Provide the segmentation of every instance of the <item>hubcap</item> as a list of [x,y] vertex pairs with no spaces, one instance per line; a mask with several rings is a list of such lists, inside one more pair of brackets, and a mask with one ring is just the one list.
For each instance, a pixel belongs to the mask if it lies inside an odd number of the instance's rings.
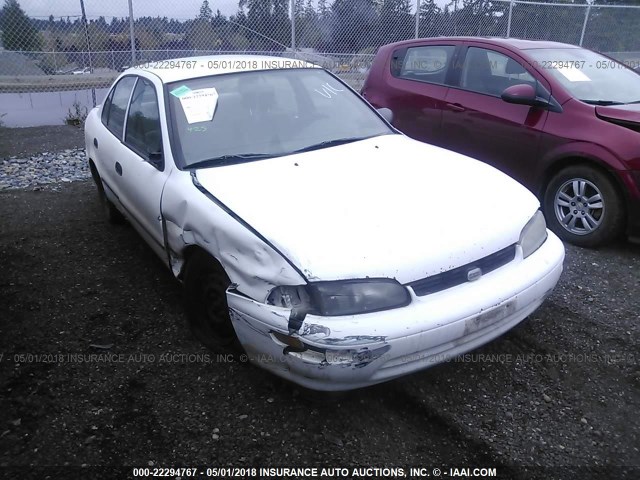
[[554,201],[554,208],[556,217],[561,225],[569,232],[576,235],[586,235],[591,233],[599,227],[604,217],[605,207],[600,190],[591,182],[587,180],[579,178],[575,178],[567,181],[557,190]]

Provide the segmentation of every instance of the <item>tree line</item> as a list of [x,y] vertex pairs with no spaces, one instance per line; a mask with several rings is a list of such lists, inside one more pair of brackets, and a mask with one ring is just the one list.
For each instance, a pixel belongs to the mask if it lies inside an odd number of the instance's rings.
[[[136,49],[146,51],[189,50],[224,51],[281,51],[295,43],[296,48],[312,48],[320,52],[345,53],[374,53],[377,47],[384,44],[413,37],[415,33],[415,16],[411,0],[294,0],[295,22],[295,40],[292,35],[292,25],[288,0],[239,0],[237,12],[229,17],[214,11],[209,0],[203,0],[199,13],[194,19],[181,20],[165,17],[137,17],[134,23]],[[30,19],[21,8],[18,0],[5,0],[0,16],[1,40],[5,50],[63,52],[71,54],[88,50],[95,51],[127,51],[130,47],[128,18],[91,18],[85,25],[81,17],[56,17],[52,15],[47,19]],[[418,36],[463,35],[504,36],[507,29],[509,3],[484,0],[453,0],[441,8],[435,0],[421,0]],[[519,4],[512,8],[511,36],[563,41],[571,43],[578,43],[584,19],[584,9]],[[640,50],[636,25],[640,22],[640,11],[621,9],[593,9],[589,19],[586,38],[587,47],[608,51]],[[640,0],[614,0],[606,3],[631,3],[640,4]]]

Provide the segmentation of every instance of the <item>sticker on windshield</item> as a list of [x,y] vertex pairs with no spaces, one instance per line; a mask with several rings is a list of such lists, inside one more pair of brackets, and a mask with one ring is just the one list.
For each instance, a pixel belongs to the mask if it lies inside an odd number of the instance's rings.
[[211,121],[214,115],[216,109],[218,98],[217,90],[214,87],[192,90],[178,97],[187,120],[188,124]]
[[564,66],[558,65],[558,71],[568,80],[572,82],[579,82],[592,81],[583,71],[579,69],[574,66]]
[[184,95],[192,91],[191,90],[191,89],[185,85],[183,85],[171,91],[170,93],[176,97],[179,98]]

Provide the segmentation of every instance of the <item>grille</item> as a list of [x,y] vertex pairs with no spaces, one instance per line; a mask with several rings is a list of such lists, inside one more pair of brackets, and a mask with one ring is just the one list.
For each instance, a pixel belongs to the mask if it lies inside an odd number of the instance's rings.
[[516,245],[514,244],[492,254],[470,263],[442,273],[434,275],[406,284],[413,289],[416,295],[422,296],[440,291],[468,282],[467,276],[469,271],[476,268],[480,269],[483,275],[488,273],[507,264],[515,258]]

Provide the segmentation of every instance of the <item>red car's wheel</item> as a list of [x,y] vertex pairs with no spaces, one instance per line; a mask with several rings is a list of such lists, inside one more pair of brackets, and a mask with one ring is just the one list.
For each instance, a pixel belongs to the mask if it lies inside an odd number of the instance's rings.
[[623,199],[612,180],[605,173],[586,165],[577,165],[565,168],[555,175],[550,182],[545,193],[544,204],[548,225],[561,239],[579,246],[588,247],[597,247],[614,240],[623,232],[625,216]]

